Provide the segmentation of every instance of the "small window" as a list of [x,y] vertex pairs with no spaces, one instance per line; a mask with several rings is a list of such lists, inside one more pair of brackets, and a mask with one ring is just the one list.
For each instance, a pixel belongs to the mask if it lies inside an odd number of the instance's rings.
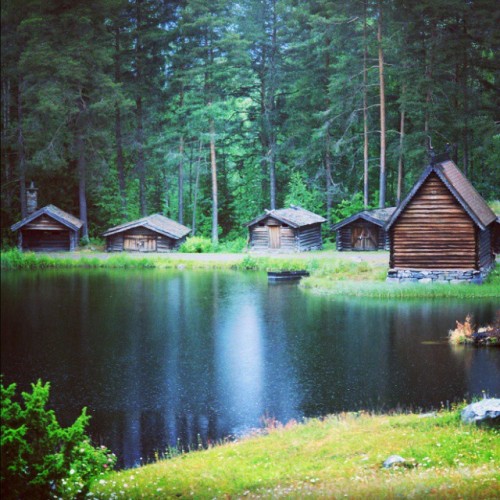
[[284,228],[288,228],[289,227],[288,224],[282,224],[283,229]]
[[265,225],[265,223],[263,222],[259,222],[258,225],[260,227],[264,227]]

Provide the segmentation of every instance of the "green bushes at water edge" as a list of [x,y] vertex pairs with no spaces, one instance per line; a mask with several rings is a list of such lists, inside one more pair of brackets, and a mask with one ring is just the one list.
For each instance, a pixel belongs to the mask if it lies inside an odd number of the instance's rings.
[[35,384],[31,384],[32,392],[22,392],[21,398],[16,396],[16,383],[4,387],[2,380],[1,389],[1,493],[3,499],[30,498],[34,499],[57,498],[76,498],[84,495],[92,479],[112,469],[116,462],[116,457],[105,447],[94,447],[85,432],[90,418],[84,408],[81,414],[71,426],[64,428],[60,426],[54,411],[46,408],[49,398],[50,384],[39,381]]

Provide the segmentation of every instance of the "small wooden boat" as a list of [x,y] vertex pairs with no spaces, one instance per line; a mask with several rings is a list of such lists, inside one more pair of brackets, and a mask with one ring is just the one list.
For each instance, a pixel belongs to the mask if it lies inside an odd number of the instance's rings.
[[268,271],[267,273],[269,281],[282,281],[299,280],[303,277],[309,276],[309,272],[305,270],[300,270],[296,271]]

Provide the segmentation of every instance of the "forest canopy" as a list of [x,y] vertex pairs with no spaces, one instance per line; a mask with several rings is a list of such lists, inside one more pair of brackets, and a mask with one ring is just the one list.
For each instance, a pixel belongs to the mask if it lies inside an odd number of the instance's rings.
[[159,212],[192,228],[194,234],[228,239],[244,234],[244,224],[267,209],[295,203],[335,221],[338,206],[371,207],[397,205],[427,164],[429,147],[440,153],[446,149],[487,201],[500,198],[499,74],[500,10],[495,0],[240,0],[3,0],[1,7],[1,213],[2,241],[13,241],[9,226],[27,214],[26,185],[33,181],[38,189],[38,207],[51,203],[81,218],[85,222],[83,237],[100,236],[107,227]]

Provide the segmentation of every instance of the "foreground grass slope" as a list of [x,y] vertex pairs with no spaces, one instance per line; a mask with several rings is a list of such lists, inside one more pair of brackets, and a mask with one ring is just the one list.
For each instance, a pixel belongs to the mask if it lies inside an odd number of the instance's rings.
[[[398,496],[424,498],[433,497],[444,498],[497,498],[500,493],[500,431],[496,429],[481,429],[461,423],[457,413],[445,411],[433,416],[408,415],[374,416],[363,414],[348,414],[270,429],[265,435],[259,435],[208,449],[186,454],[135,469],[113,473],[95,482],[91,488],[91,494],[99,498],[169,498],[173,497],[226,498],[234,496],[293,497],[300,498],[306,495],[336,497],[390,498]],[[384,470],[381,463],[392,454],[402,455],[410,466]]]

